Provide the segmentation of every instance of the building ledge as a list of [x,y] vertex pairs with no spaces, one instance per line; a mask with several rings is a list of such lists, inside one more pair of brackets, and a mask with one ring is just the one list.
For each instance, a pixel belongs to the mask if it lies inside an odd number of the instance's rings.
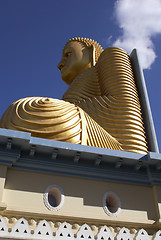
[[58,174],[98,179],[139,184],[148,185],[157,184],[161,184],[161,176],[160,172],[161,168],[161,154],[159,153],[150,152],[147,154],[142,154],[122,151],[92,147],[45,139],[32,137],[30,133],[23,132],[5,129],[0,129],[0,164],[5,165],[11,168],[16,169],[26,170],[54,174]]

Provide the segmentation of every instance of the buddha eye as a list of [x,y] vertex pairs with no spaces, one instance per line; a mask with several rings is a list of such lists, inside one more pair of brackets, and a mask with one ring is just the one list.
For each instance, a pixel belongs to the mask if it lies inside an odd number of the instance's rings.
[[67,58],[69,56],[73,53],[70,52],[68,52],[65,54]]

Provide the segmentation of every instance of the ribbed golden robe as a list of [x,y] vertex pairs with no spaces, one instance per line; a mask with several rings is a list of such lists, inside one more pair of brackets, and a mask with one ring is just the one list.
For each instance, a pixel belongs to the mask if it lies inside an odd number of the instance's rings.
[[97,65],[78,75],[74,80],[64,95],[62,100],[36,97],[21,99],[12,104],[5,112],[0,122],[0,127],[29,132],[31,132],[32,136],[86,145],[91,146],[144,153],[147,152],[147,148],[141,112],[141,108],[129,57],[126,52],[118,48],[106,48],[98,59]]
[[[96,66],[79,75],[73,82],[62,98],[65,100],[71,102],[80,107],[96,122],[108,133],[116,139],[120,143],[122,148],[127,151],[138,152],[147,152],[147,146],[145,138],[145,133],[141,113],[141,108],[135,82],[130,60],[128,54],[124,50],[117,48],[106,48],[98,59]],[[96,131],[94,135],[100,134]]]

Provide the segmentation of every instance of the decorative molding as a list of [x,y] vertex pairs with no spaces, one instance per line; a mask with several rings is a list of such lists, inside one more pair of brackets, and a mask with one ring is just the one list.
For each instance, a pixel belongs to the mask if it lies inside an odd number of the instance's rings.
[[133,240],[132,235],[131,237],[130,231],[126,228],[124,227],[121,229],[120,230],[117,236],[116,235],[116,240]]
[[72,224],[65,222],[49,222],[45,220],[36,221],[35,219],[28,220],[23,217],[19,219],[13,218],[9,219],[5,217],[0,216],[0,239],[25,239],[36,240],[41,239],[41,240],[45,239],[56,240],[103,240],[115,240],[113,239],[120,240],[151,240],[149,239],[157,240],[161,240],[161,230],[159,230],[152,235],[148,235],[148,233],[143,229],[138,230],[134,229],[128,229],[124,227],[120,228],[119,227],[113,228],[105,225],[103,226],[99,226],[83,224],[84,225],[80,226],[76,223]]
[[28,221],[23,218],[20,218],[15,224],[12,228],[10,234],[12,237],[17,238],[22,238],[26,237],[24,238],[29,239],[32,237],[31,232],[31,230],[28,224]]
[[74,157],[74,162],[77,163],[79,162],[81,155],[81,153],[80,152],[76,152],[75,156]]
[[86,224],[85,224],[83,225],[82,225],[77,233],[77,238],[75,239],[80,240],[86,240],[86,239],[90,240],[94,240],[94,235],[90,227]]
[[70,240],[74,240],[74,234],[71,229],[71,226],[67,223],[66,222],[62,223],[59,227],[59,228],[56,232],[55,240],[62,240],[60,239],[64,240],[68,239]]
[[32,145],[30,151],[29,155],[32,157],[35,155],[36,150],[36,146],[34,145]]
[[[143,154],[107,149],[100,148],[81,145],[33,137],[28,133],[6,129],[0,129],[0,164],[17,169],[54,174],[87,178],[92,179],[96,179],[109,181],[122,183],[139,184],[147,186],[151,186],[153,184],[161,184],[161,173],[160,175],[161,167],[160,168],[161,161],[161,154],[159,153],[150,152],[147,154]],[[12,139],[12,146],[6,149],[6,145],[8,144],[8,140]],[[147,173],[147,167],[151,173],[151,179]]]
[[161,240],[161,230],[159,230],[159,231],[155,233],[152,239],[155,240]]
[[97,233],[97,238],[95,239],[99,240],[103,240],[107,239],[110,240],[114,240],[114,236],[110,230],[107,226],[105,226],[101,227],[101,228],[98,234]]
[[[103,208],[106,214],[108,214],[110,216],[116,216],[120,213],[121,209],[121,203],[119,198],[116,193],[115,193],[111,191],[107,192],[106,192],[103,197]],[[110,197],[109,201],[110,199],[110,206],[112,205],[113,208],[116,208],[112,210],[114,210],[115,211],[110,211],[110,207],[109,207],[107,206],[108,202],[108,199],[106,198]]]
[[39,222],[37,227],[35,228],[33,236],[34,239],[48,239],[52,240],[53,238],[53,232],[49,224],[46,220],[43,220]]
[[8,150],[10,150],[12,146],[12,138],[8,138],[6,146],[7,151]]
[[3,237],[7,237],[9,233],[8,232],[8,228],[7,223],[5,219],[5,217],[4,219],[1,215],[0,218],[0,237],[3,236]]
[[[57,211],[62,208],[62,207],[64,203],[64,193],[61,187],[55,184],[51,185],[49,185],[45,191],[44,195],[43,196],[43,200],[46,207],[51,211]],[[56,194],[60,194],[60,204],[59,202],[58,206],[52,206],[49,201],[49,194],[50,190],[53,190],[51,189],[56,189]],[[54,196],[55,198],[58,196]]]
[[58,154],[58,149],[54,149],[51,155],[51,159],[55,160],[57,158]]
[[144,229],[140,229],[137,233],[135,239],[138,240],[150,240],[150,238],[147,233]]

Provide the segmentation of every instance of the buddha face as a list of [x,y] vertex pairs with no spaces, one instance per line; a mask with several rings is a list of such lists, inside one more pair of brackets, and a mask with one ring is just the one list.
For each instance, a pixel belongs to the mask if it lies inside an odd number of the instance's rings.
[[75,78],[80,73],[91,67],[90,54],[90,52],[88,48],[83,43],[75,41],[70,41],[66,46],[63,51],[62,58],[59,64],[58,63],[58,67],[61,72],[62,79],[69,85],[70,85]]

